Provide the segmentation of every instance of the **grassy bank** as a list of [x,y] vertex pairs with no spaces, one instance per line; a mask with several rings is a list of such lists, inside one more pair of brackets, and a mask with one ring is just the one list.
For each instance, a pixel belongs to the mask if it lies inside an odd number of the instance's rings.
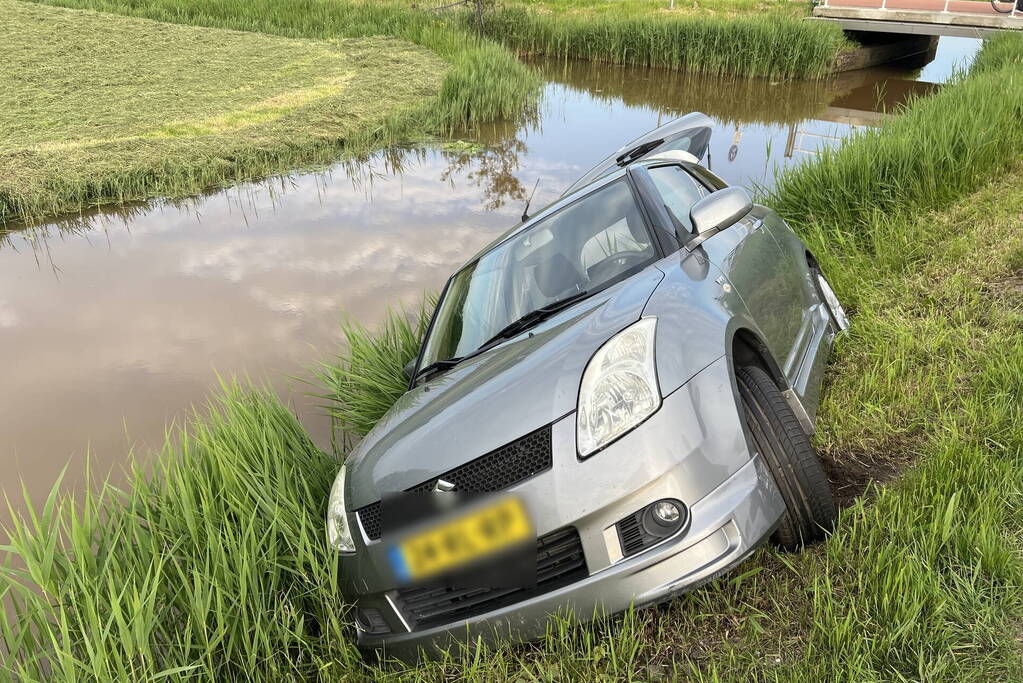
[[482,40],[445,19],[397,5],[322,1],[306,3],[301,11],[281,0],[128,3],[102,0],[61,3],[81,9],[96,9],[165,21],[158,23],[3,0],[0,52],[6,64],[0,80],[9,94],[0,121],[10,143],[0,153],[0,223],[78,209],[93,203],[184,195],[226,183],[331,161],[339,155],[519,114],[529,103],[538,81],[508,50]]
[[846,43],[841,30],[829,24],[813,23],[779,14],[751,14],[733,17],[718,15],[681,16],[643,13],[547,13],[517,5],[501,6],[487,19],[487,32],[522,53],[563,58],[579,58],[611,63],[658,67],[703,74],[757,77],[813,79],[823,77],[831,72],[836,56]]
[[0,680],[138,681],[162,678],[201,680],[301,680],[338,667],[355,667],[343,605],[338,596],[336,562],[323,543],[322,506],[339,463],[315,448],[293,415],[274,399],[230,386],[211,405],[207,414],[195,417],[187,434],[175,435],[155,462],[155,472],[137,470],[124,491],[106,486],[80,499],[78,506],[52,495],[36,516],[11,530],[10,551],[21,561],[16,569],[5,552],[0,594],[16,608],[0,621],[0,653],[6,648]]
[[867,129],[837,149],[826,150],[811,164],[804,164],[781,176],[766,200],[788,220],[803,224],[846,226],[857,239],[882,239],[886,236],[864,229],[875,217],[942,207],[1003,173],[1023,152],[1023,74],[1018,67],[1023,44],[1020,36],[1007,35],[986,44],[971,75],[930,97],[916,101],[907,111],[877,128]]
[[[160,674],[195,680],[349,678],[520,680],[693,678],[715,680],[1010,680],[1019,679],[1023,524],[1023,347],[1019,332],[1023,323],[1023,186],[1002,180],[1022,171],[1023,149],[1012,132],[967,159],[976,167],[959,175],[949,167],[968,142],[983,142],[972,129],[1019,121],[1017,59],[1023,44],[1000,41],[986,48],[975,74],[885,125],[870,148],[859,138],[784,177],[772,200],[809,244],[855,316],[853,328],[838,347],[821,411],[817,444],[846,506],[836,532],[825,544],[798,556],[762,550],[737,572],[668,605],[584,628],[559,620],[539,643],[474,654],[453,653],[448,661],[407,670],[369,668],[353,656],[322,527],[327,487],[338,462],[316,451],[290,414],[272,399],[231,388],[215,409],[165,450],[154,481],[140,474],[126,491],[86,494],[78,508],[52,500],[12,534],[0,594],[18,601],[21,613],[0,622],[7,675],[27,680],[48,679],[46,665],[64,680],[139,680]],[[399,372],[419,333],[397,315],[383,338],[362,334],[332,371],[340,416],[355,431],[367,429],[400,390]],[[844,182],[880,191],[881,211],[843,197]],[[920,172],[950,172],[939,193]],[[948,163],[927,148],[949,144]],[[924,160],[896,163],[898,151]],[[805,201],[799,185],[824,199]],[[930,117],[945,118],[946,132]]]
[[0,111],[0,129],[5,131],[5,146],[0,152],[0,224],[8,219],[75,210],[93,201],[125,201],[157,195],[180,196],[233,179],[269,173],[296,163],[335,154],[341,146],[358,147],[406,133],[424,102],[437,99],[448,65],[427,50],[393,39],[377,38],[324,42],[184,26],[5,0],[0,0],[4,20],[0,33],[5,105]]

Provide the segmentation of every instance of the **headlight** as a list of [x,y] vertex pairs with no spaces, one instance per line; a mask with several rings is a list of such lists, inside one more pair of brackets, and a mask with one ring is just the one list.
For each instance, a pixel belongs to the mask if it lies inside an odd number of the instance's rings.
[[330,493],[327,512],[327,539],[330,546],[342,552],[350,553],[355,551],[355,547],[345,508],[344,490],[346,477],[346,467],[342,466],[335,480]]
[[661,399],[655,369],[654,346],[656,318],[643,318],[607,341],[588,363],[581,382],[577,413],[577,442],[579,454],[583,457],[593,453],[639,425],[660,407]]

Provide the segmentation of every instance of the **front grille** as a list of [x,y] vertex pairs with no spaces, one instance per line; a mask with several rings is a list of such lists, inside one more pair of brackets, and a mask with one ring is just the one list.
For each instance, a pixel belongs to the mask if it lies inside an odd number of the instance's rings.
[[415,631],[472,617],[549,592],[572,583],[588,575],[580,537],[575,528],[568,527],[540,537],[537,542],[537,581],[535,585],[525,588],[505,588],[499,589],[477,588],[471,589],[433,588],[399,589],[399,607]]
[[[440,475],[406,490],[407,492],[426,491],[433,489],[439,478],[452,483],[456,490],[471,492],[496,492],[512,486],[552,467],[552,453],[551,426],[547,425],[510,443]],[[368,539],[377,540],[381,535],[381,502],[375,502],[356,511]]]

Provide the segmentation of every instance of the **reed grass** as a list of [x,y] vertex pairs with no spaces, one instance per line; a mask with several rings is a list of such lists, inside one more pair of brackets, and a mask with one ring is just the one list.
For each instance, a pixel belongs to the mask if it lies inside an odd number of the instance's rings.
[[327,400],[330,413],[335,422],[337,434],[343,438],[359,438],[367,433],[407,389],[409,381],[403,373],[404,366],[416,357],[435,303],[435,297],[427,296],[414,314],[401,309],[390,309],[378,329],[370,330],[355,320],[349,319],[342,324],[344,343],[339,357],[323,364],[314,372],[325,392],[322,397]]
[[773,189],[765,192],[766,201],[788,220],[803,224],[840,225],[861,234],[874,217],[943,207],[1001,175],[1023,152],[1023,72],[1018,67],[1023,44],[1018,36],[1004,35],[986,42],[971,75],[963,74],[936,94],[910,103],[902,113],[845,141],[841,146],[823,151],[813,163],[800,165],[779,177]]
[[0,574],[0,593],[10,608],[0,620],[0,650],[6,650],[0,677],[18,681],[267,680],[300,680],[337,667],[357,668],[344,605],[339,595],[337,563],[323,542],[324,503],[339,463],[314,446],[291,412],[268,394],[228,383],[203,414],[196,413],[186,430],[172,435],[160,456],[134,470],[125,489],[103,484],[74,501],[59,497],[57,486],[37,512],[27,519],[15,518]]
[[836,57],[846,43],[841,30],[832,25],[773,14],[753,14],[734,17],[706,15],[680,17],[644,14],[564,14],[542,13],[513,5],[499,8],[487,18],[487,31],[506,44],[525,54],[565,58],[577,58],[620,64],[657,67],[703,74],[757,77],[815,79],[831,73]]

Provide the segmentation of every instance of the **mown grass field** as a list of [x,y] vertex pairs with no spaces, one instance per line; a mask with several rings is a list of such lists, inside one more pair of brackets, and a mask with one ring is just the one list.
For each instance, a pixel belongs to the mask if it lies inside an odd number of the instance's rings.
[[[565,680],[681,678],[716,680],[1017,680],[1023,674],[1018,637],[1023,604],[1018,588],[1023,580],[1023,338],[1023,186],[1005,180],[1023,171],[1021,123],[1023,38],[1005,37],[986,47],[969,78],[912,105],[908,113],[783,177],[771,201],[803,236],[855,316],[853,329],[839,344],[822,407],[817,444],[847,506],[830,540],[798,556],[762,550],[735,573],[666,606],[587,626],[556,620],[543,641],[482,652],[455,652],[445,661],[408,669],[367,666],[355,654],[323,523],[327,492],[339,460],[316,449],[288,410],[267,393],[231,385],[183,432],[172,435],[153,472],[137,471],[129,488],[100,487],[73,502],[53,496],[13,529],[2,563],[0,596],[15,608],[0,619],[4,674],[14,680],[347,680],[353,678],[444,680]],[[351,326],[352,350],[325,370],[338,417],[353,433],[367,429],[400,390],[400,368],[414,348],[417,332],[398,314],[382,334],[368,335]],[[840,191],[848,182],[873,193],[857,199]],[[989,142],[977,130],[1002,132]]]
[[0,220],[76,210],[94,201],[127,201],[155,195],[182,195],[241,178],[268,173],[337,153],[342,146],[359,148],[404,133],[411,117],[439,95],[448,64],[423,48],[394,39],[368,38],[326,42],[167,24],[112,15],[0,0],[0,55],[5,102],[0,115],[5,144],[0,152]]
[[508,51],[446,21],[395,5],[323,2],[298,11],[278,0],[260,3],[172,2],[145,5],[99,1],[72,3],[79,9],[118,10],[167,23],[4,0],[0,28],[0,83],[6,100],[0,115],[5,144],[0,153],[0,225],[84,208],[93,204],[183,195],[241,180],[334,161],[338,157],[503,117],[514,117],[530,104],[537,78]]

